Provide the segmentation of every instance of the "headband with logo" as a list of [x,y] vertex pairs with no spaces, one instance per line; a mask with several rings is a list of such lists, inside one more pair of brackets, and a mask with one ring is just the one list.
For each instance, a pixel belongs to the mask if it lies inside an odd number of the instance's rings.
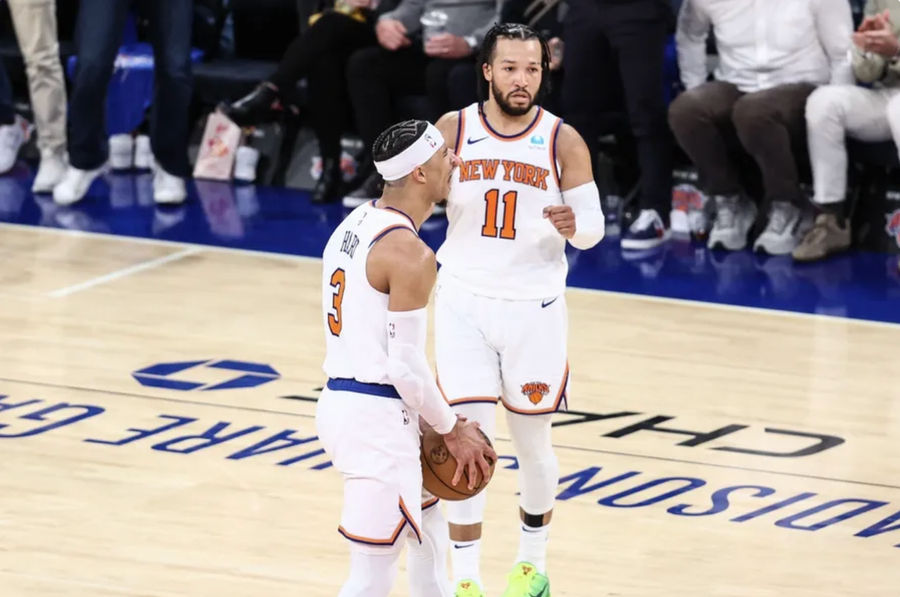
[[429,160],[445,142],[438,129],[429,122],[425,132],[410,146],[395,156],[386,160],[374,162],[376,169],[385,181],[393,181],[401,179]]

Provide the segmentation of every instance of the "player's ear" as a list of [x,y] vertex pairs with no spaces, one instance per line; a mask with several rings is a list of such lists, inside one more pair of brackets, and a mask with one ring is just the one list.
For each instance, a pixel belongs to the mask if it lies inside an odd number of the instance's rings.
[[487,63],[482,63],[482,72],[485,79],[487,81],[490,83],[492,80],[492,69],[491,65]]
[[423,166],[419,166],[410,174],[416,182],[422,183],[426,183],[426,175]]

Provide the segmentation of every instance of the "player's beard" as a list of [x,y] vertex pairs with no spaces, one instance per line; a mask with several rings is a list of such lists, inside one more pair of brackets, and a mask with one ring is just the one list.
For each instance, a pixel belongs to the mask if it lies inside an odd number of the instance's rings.
[[[534,98],[529,94],[530,101],[525,106],[513,106],[503,95],[496,85],[496,81],[491,81],[491,88],[493,97],[496,102],[502,111],[508,115],[516,117],[526,114],[530,111],[534,104]],[[522,90],[512,90],[508,97],[517,92],[528,93]]]

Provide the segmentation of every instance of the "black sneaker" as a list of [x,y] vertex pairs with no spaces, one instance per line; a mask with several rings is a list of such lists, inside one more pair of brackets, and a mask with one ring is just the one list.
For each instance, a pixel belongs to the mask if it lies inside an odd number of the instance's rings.
[[358,189],[345,196],[342,201],[343,206],[347,208],[355,208],[367,202],[380,198],[384,187],[384,182],[379,174],[375,172],[368,177]]

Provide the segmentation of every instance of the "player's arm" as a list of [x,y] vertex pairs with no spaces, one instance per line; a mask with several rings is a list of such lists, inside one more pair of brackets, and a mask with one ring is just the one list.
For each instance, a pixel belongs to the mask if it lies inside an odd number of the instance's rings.
[[591,248],[601,240],[605,233],[605,220],[600,203],[599,192],[593,177],[592,160],[587,145],[574,128],[564,123],[560,128],[556,142],[560,173],[560,183],[563,205],[546,207],[544,212],[560,233],[575,247],[582,250]]
[[367,265],[367,276],[373,287],[389,295],[388,314],[388,377],[406,404],[421,415],[437,432],[443,435],[448,448],[457,460],[458,468],[453,481],[454,486],[462,476],[464,468],[468,468],[470,489],[474,486],[476,465],[487,479],[491,475],[487,458],[496,459],[496,454],[481,437],[476,424],[458,419],[438,389],[426,357],[425,348],[428,316],[426,307],[436,278],[437,268],[434,254],[424,243],[411,233],[395,231],[380,240],[369,254]]

